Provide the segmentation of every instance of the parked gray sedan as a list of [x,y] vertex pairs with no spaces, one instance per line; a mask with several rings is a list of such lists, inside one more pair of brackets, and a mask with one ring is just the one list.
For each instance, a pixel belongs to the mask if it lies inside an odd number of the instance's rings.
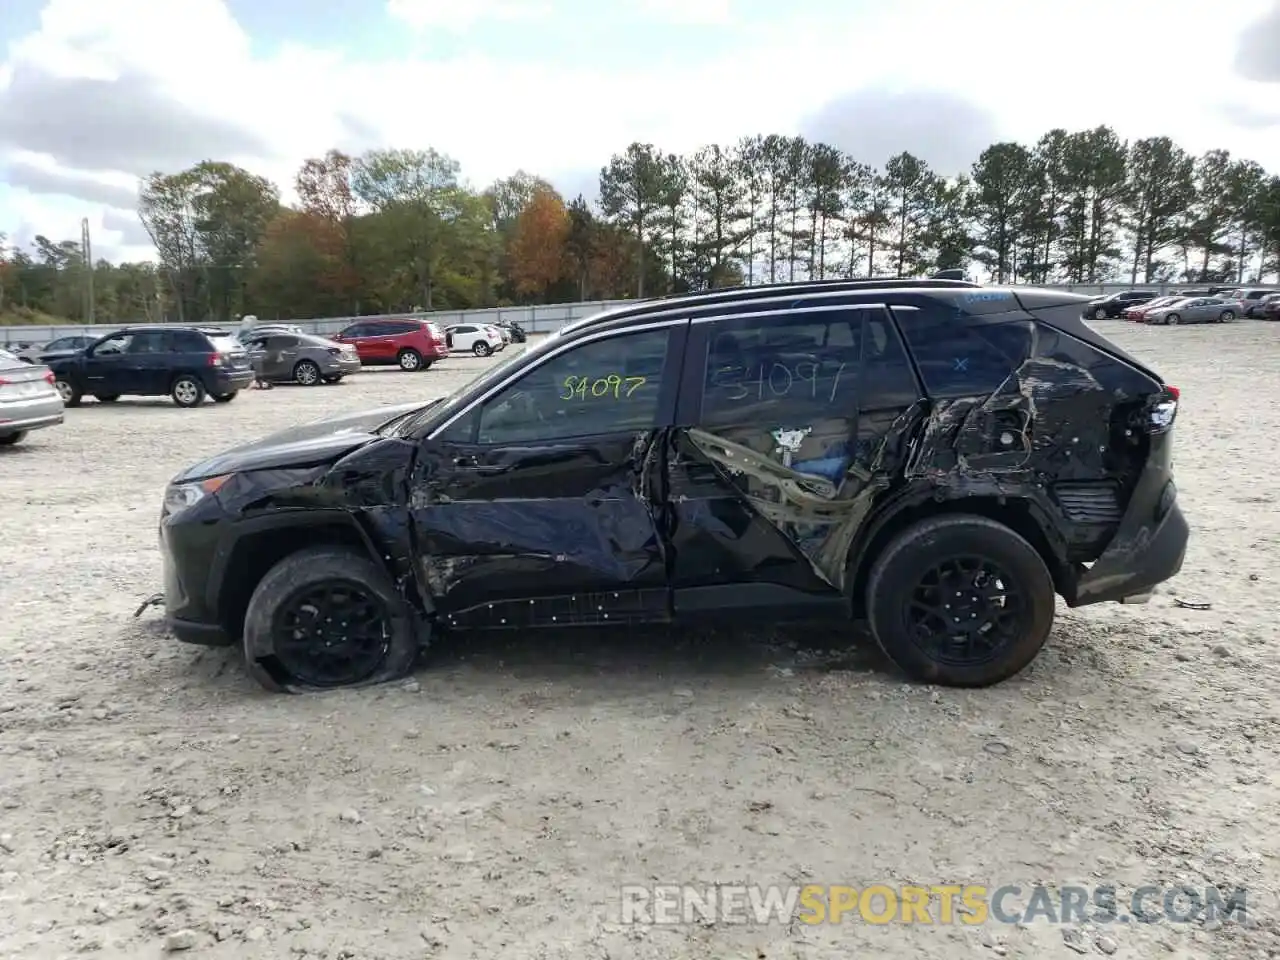
[[1146,313],[1143,319],[1150,324],[1166,324],[1220,322],[1233,322],[1238,314],[1239,306],[1237,301],[1216,297],[1193,297],[1181,299]]
[[361,370],[361,363],[354,347],[343,345],[321,337],[308,334],[269,332],[253,334],[245,339],[245,345],[251,354],[260,379],[270,382],[295,382],[307,386],[340,381],[344,376]]
[[13,445],[21,441],[29,431],[62,423],[64,419],[64,403],[54,385],[54,376],[47,367],[31,364],[4,350],[0,350],[0,447]]
[[41,345],[35,345],[19,351],[15,351],[15,355],[24,362],[34,364],[43,364],[50,360],[74,354],[88,347],[96,341],[98,337],[77,335],[62,337]]

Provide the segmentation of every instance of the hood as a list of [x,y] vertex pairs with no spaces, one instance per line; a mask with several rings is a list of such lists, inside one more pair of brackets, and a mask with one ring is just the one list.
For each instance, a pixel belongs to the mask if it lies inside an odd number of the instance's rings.
[[396,417],[422,409],[427,404],[415,402],[337,416],[290,428],[233,448],[187,468],[173,478],[173,482],[185,482],[213,476],[264,469],[306,467],[333,461],[375,439],[375,430]]

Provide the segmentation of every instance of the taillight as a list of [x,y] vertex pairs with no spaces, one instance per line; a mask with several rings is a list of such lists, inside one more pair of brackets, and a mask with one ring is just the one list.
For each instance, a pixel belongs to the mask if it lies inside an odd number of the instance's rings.
[[50,371],[45,373],[43,378],[48,384],[53,385],[57,382],[54,374]]
[[1176,386],[1165,385],[1161,393],[1152,407],[1149,416],[1149,428],[1152,433],[1160,433],[1169,430],[1172,426],[1176,417],[1180,395],[1180,391]]
[[216,353],[208,355],[208,365],[212,367],[221,367],[223,364],[223,360],[221,355]]

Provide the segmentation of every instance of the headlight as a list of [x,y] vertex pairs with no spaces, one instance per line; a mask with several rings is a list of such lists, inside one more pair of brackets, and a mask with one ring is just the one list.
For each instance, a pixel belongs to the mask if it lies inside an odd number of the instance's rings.
[[184,483],[171,484],[165,489],[163,508],[165,515],[170,514],[194,505],[206,497],[216,493],[225,483],[231,479],[232,475],[225,475]]

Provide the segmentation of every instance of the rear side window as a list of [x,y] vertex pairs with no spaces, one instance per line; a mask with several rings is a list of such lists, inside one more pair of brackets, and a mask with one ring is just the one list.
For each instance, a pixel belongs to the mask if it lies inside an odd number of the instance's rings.
[[416,332],[420,329],[419,324],[413,321],[394,321],[383,324],[381,332],[385,335],[396,335]]
[[783,315],[730,317],[717,321],[712,328],[704,380],[701,423],[707,429],[783,419],[797,423],[852,414],[857,408],[857,392],[861,363],[863,310],[851,309],[836,311],[800,311]]
[[210,349],[208,340],[202,335],[192,331],[173,331],[170,335],[170,351],[180,353],[207,353]]
[[1030,326],[1026,320],[979,322],[942,304],[915,308],[893,307],[894,311],[928,392],[933,398],[950,398],[988,395],[996,391],[1027,357],[1030,344]]

